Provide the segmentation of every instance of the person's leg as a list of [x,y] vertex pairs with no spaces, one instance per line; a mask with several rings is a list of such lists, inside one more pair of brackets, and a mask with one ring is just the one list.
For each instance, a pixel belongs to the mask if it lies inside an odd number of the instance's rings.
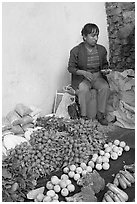
[[96,118],[97,110],[97,91],[95,89],[91,89],[88,95],[87,96],[87,117],[94,120]]
[[98,78],[97,78],[93,86],[93,88],[94,88],[98,91],[97,98],[97,115],[99,122],[103,124],[104,122],[104,126],[106,124],[107,126],[107,122],[104,117],[105,117],[106,109],[107,102],[109,94],[109,87],[108,83],[102,78],[100,77]]
[[87,94],[89,93],[90,87],[91,86],[89,81],[85,80],[83,80],[79,85],[78,93],[77,91],[80,106],[81,114],[81,116],[86,116],[87,114],[87,106],[86,108],[87,104]]

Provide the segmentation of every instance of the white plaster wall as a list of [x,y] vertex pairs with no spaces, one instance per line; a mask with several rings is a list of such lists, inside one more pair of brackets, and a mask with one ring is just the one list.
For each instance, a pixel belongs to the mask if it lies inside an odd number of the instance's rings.
[[42,109],[45,114],[51,113],[55,95],[55,91],[70,83],[70,75],[67,70],[67,67],[70,49],[74,46],[82,41],[81,32],[82,27],[87,23],[92,22],[97,24],[100,29],[99,43],[103,44],[108,49],[108,41],[107,26],[105,8],[105,2],[65,2],[43,2],[39,3],[27,2],[5,2],[2,6],[2,92],[2,114],[5,115],[14,108],[17,103],[22,103],[29,106],[32,105]]

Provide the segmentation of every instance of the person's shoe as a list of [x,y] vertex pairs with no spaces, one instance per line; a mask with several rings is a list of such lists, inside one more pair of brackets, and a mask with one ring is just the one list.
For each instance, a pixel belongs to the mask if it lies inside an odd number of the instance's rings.
[[103,125],[107,126],[108,124],[108,122],[105,118],[103,119],[98,120],[101,125]]
[[81,116],[81,119],[86,120],[88,120],[88,117],[86,116]]
[[106,119],[104,114],[100,112],[97,113],[97,118],[98,122],[102,125],[106,125],[107,126],[108,125],[108,121]]

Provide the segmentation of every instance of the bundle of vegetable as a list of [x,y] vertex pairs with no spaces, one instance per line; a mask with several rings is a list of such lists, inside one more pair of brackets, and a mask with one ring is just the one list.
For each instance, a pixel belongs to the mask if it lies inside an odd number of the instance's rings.
[[115,160],[117,160],[119,156],[120,157],[123,153],[123,151],[129,151],[130,149],[130,148],[126,143],[125,141],[120,141],[116,139],[116,140],[109,142],[105,143],[103,148],[98,152],[98,155],[97,153],[93,154],[93,155],[90,161],[89,160],[89,164],[91,163],[94,168],[94,165],[96,169],[99,170],[108,170],[110,167],[110,162],[109,164],[110,159]]
[[31,171],[28,172],[25,167],[21,167],[19,161],[11,155],[9,155],[9,156],[5,158],[6,159],[2,161],[2,201],[7,202],[23,202],[26,197],[26,193],[30,190],[34,188],[36,184],[36,182],[33,175]]
[[114,181],[113,179],[113,184],[109,183],[108,182],[107,186],[109,189],[105,194],[103,198],[102,202],[124,202],[128,201],[128,195],[122,190],[120,189],[126,189],[127,187],[131,187],[131,186],[135,181],[135,164],[130,164],[132,165],[125,165],[124,168],[126,170],[120,170],[115,176]]
[[92,186],[92,190],[93,189],[95,193],[99,193],[100,191],[104,189],[105,185],[105,181],[96,170],[92,170],[94,171],[92,173],[88,173],[85,175],[83,175],[81,179],[79,180],[81,180],[81,184],[83,187],[84,188],[86,186],[90,186],[88,185]]
[[127,170],[132,173],[135,173],[135,163],[128,165],[124,165],[124,169]]
[[96,198],[95,193],[90,185],[88,186],[84,186],[86,187],[82,188],[80,192],[75,194],[74,195],[69,197],[65,197],[66,201],[69,202],[97,202],[97,196]]
[[103,198],[102,202],[124,202],[128,201],[128,197],[127,193],[122,190],[115,185],[116,184],[108,183],[107,186],[109,190],[105,193]]
[[94,173],[86,173],[88,174],[81,176],[83,177],[79,179],[80,184],[81,182],[82,187],[80,193],[73,195],[75,196],[70,197],[66,197],[66,200],[69,202],[97,202],[97,199],[95,195],[96,194],[102,190],[103,190],[105,186],[105,182],[104,180],[95,169],[93,172]]
[[[75,155],[73,155],[73,150],[71,157],[75,156],[75,160],[70,161],[70,164],[83,162],[87,163],[88,159],[89,159],[89,155],[91,155],[95,152],[97,152],[102,148],[104,144],[106,139],[106,135],[100,127],[97,121],[92,122],[91,120],[83,121],[85,120],[66,120],[62,118],[58,118],[52,117],[48,119],[49,120],[42,118],[38,118],[36,125],[44,127],[48,131],[52,129],[53,130],[56,132],[60,132],[64,131],[68,133],[70,138],[69,141],[73,146],[72,150],[73,149],[75,153]],[[73,139],[73,143],[72,141]]]
[[128,170],[120,170],[116,175],[113,182],[116,186],[120,186],[122,189],[126,189],[127,187],[131,187],[131,186],[135,181],[135,174],[130,173]]

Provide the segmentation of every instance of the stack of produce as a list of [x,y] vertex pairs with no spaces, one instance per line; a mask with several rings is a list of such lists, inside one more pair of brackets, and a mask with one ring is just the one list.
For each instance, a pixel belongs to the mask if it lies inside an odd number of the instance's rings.
[[116,160],[122,155],[124,151],[129,151],[130,149],[130,148],[126,143],[125,141],[113,140],[115,141],[109,142],[104,144],[104,146],[98,153],[97,155],[97,153],[93,154],[92,158],[91,159],[88,163],[88,165],[90,165],[93,169],[94,167],[98,170],[108,170],[110,167],[110,159],[112,160]]
[[110,87],[111,93],[111,97],[109,98],[108,105],[107,110],[108,108],[108,116],[112,116],[112,118],[113,120],[115,116],[117,120],[115,123],[115,125],[117,125],[121,127],[133,129],[135,128],[135,74],[134,70],[130,69],[122,72],[114,71],[110,72],[107,76]]
[[[63,174],[59,177],[55,175],[52,176],[49,181],[47,181],[46,185],[46,189],[43,189],[43,187],[33,190],[32,190],[27,194],[27,198],[29,199],[33,199],[35,203],[36,202],[58,202],[62,200],[62,197],[64,197],[67,202],[93,202],[93,201],[97,202],[97,198],[96,198],[95,194],[99,193],[100,191],[104,189],[105,185],[105,183],[104,179],[100,176],[98,172],[94,170],[93,173],[88,173],[81,178],[81,187],[82,185],[81,191],[79,188],[79,193],[74,193],[75,189],[75,185],[73,183],[72,179],[68,179],[70,178],[65,174]],[[70,195],[74,194],[73,195],[73,196]]]
[[21,126],[24,132],[28,129],[27,128],[35,127],[34,126],[33,119],[33,117],[29,115],[32,113],[32,110],[26,106],[22,104],[17,104],[15,108],[15,112],[19,114],[21,118]]
[[33,106],[33,110],[32,110],[28,107],[22,104],[17,104],[14,110],[9,112],[6,116],[2,118],[2,128],[3,146],[3,155],[5,155],[8,153],[5,151],[15,147],[17,145],[23,143],[21,142],[26,142],[26,137],[25,139],[24,133],[30,128],[34,128],[34,116],[35,118],[38,112]]
[[[103,154],[109,154],[113,152],[115,146],[120,147],[121,144],[124,151],[127,146],[125,143],[116,141],[113,143],[106,146],[106,138],[107,140],[106,131],[108,130],[103,131],[99,123],[95,121],[73,120],[65,120],[61,118],[56,118],[51,116],[47,117],[38,118],[36,122],[36,126],[31,133],[29,138],[27,141],[15,146],[14,148],[10,148],[7,152],[8,155],[2,163],[4,169],[5,167],[11,175],[11,177],[8,183],[17,183],[19,188],[15,192],[16,195],[12,196],[11,189],[11,185],[3,183],[3,188],[4,200],[6,200],[6,196],[7,194],[10,201],[18,201],[25,198],[25,197],[29,191],[35,188],[37,179],[41,177],[45,177],[49,175],[54,171],[63,170],[64,173],[69,175],[62,176],[59,180],[63,180],[67,177],[68,184],[64,187],[62,183],[55,184],[53,183],[57,181],[52,181],[52,185],[53,189],[48,189],[50,192],[48,195],[40,195],[36,197],[36,201],[42,200],[46,201],[50,193],[50,200],[58,200],[56,195],[51,195],[51,190],[54,190],[57,195],[58,190],[59,192],[66,197],[68,192],[75,188],[72,185],[67,188],[67,185],[71,184],[69,180],[73,178],[78,185],[81,180],[78,180],[82,177],[91,173],[96,166],[95,161],[92,160],[94,154],[101,156]],[[95,192],[90,191],[91,185],[82,189],[81,193],[82,192],[86,200],[90,200],[95,199]],[[108,146],[111,146],[111,151],[105,152]],[[92,198],[88,198],[88,193],[86,192],[91,192]],[[20,194],[21,198],[17,195]],[[3,176],[3,182],[5,179]],[[60,191],[65,188],[62,192]]]
[[124,192],[124,189],[131,187],[132,184],[135,183],[135,164],[130,164],[132,165],[126,165],[124,166],[124,170],[120,170],[115,176],[114,180],[113,181],[113,185],[112,183],[108,183],[107,185],[108,189],[106,193],[104,195],[102,202],[127,202],[128,200],[128,196],[126,192]]
[[[2,161],[2,198],[3,202],[22,202],[25,200],[27,192],[35,188],[36,184],[35,176],[31,170],[26,167],[25,168],[24,162],[22,158],[23,157],[25,156],[25,152],[28,146],[27,147],[27,143],[23,143],[22,145],[22,149],[20,149],[20,145],[13,150],[11,154]],[[24,148],[24,153],[23,151]]]
[[70,197],[66,197],[66,201],[69,202],[97,202],[97,198],[95,194],[99,193],[100,191],[104,189],[105,185],[105,181],[104,180],[96,170],[95,169],[92,173],[88,173],[82,176],[81,181],[81,185],[82,187],[80,192]]

